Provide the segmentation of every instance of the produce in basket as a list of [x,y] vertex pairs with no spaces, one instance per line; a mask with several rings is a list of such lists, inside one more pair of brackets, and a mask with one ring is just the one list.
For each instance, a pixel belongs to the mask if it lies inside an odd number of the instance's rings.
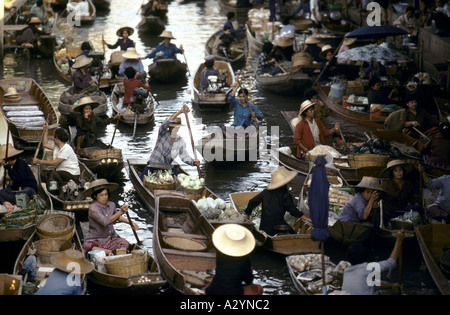
[[188,189],[192,189],[196,190],[201,189],[204,187],[204,179],[199,177],[195,175],[179,174],[177,178],[181,186]]
[[171,170],[157,170],[154,172],[148,172],[148,175],[144,175],[144,180],[150,183],[165,184],[167,184],[174,183],[176,180],[173,175]]

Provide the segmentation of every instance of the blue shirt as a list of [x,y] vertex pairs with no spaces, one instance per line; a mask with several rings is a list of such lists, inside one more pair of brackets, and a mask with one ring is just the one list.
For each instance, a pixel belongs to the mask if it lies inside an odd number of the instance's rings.
[[297,7],[294,12],[294,15],[296,15],[302,10],[303,10],[303,14],[307,13],[311,13],[310,8],[309,2],[306,4],[302,2],[300,2],[300,3]]
[[128,67],[132,67],[137,71],[135,72],[140,72],[142,76],[145,76],[146,74],[142,61],[137,59],[131,64],[129,59],[126,59],[120,63],[118,74],[121,76],[125,76],[125,69]]
[[129,48],[134,48],[135,46],[134,41],[130,39],[128,39],[124,40],[123,38],[119,38],[116,42],[116,43],[112,45],[108,44],[107,45],[109,49],[114,49],[120,46],[121,51],[125,51]]
[[230,104],[234,110],[234,122],[232,126],[234,127],[238,127],[246,125],[246,126],[250,126],[252,117],[251,115],[252,111],[256,114],[260,116],[261,119],[265,118],[264,117],[262,113],[254,104],[250,103],[248,103],[246,107],[230,93],[228,97]]
[[164,52],[164,57],[161,59],[177,59],[176,56],[177,53],[182,53],[182,52],[175,44],[171,43],[167,46],[162,42],[150,53],[144,58],[153,58],[155,62],[156,58],[156,53],[160,52]]
[[55,268],[51,273],[47,280],[45,285],[38,290],[34,295],[82,295],[81,279],[74,278],[79,276],[78,275],[67,273]]
[[243,32],[243,29],[241,29],[235,30],[233,25],[231,21],[229,20],[227,20],[224,24],[222,29],[223,31],[226,26],[230,27],[232,35],[238,40],[240,40],[240,36],[239,38],[238,33]]
[[368,202],[366,201],[361,193],[357,193],[351,200],[347,202],[340,212],[338,216],[338,220],[345,222],[349,222],[358,223],[364,221],[364,210]]
[[435,205],[440,207],[444,209],[450,209],[450,175],[445,175],[431,180],[427,187],[432,190],[439,189],[440,189],[439,195],[438,196],[434,204]]

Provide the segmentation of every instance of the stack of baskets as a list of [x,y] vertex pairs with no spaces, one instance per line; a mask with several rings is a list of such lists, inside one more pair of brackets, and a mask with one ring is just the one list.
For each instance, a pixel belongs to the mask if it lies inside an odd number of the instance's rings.
[[104,265],[108,273],[114,275],[122,277],[127,277],[133,275],[140,274],[148,272],[148,265],[149,257],[147,251],[137,251],[130,254],[113,256],[104,258]]
[[389,156],[374,154],[348,154],[348,163],[351,168],[372,167],[381,167],[385,168],[389,159]]

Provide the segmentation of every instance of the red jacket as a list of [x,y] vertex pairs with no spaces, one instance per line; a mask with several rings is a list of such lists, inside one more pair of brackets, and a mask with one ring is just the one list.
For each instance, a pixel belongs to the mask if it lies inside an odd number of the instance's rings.
[[130,104],[131,102],[130,100],[133,95],[133,90],[136,88],[142,87],[149,91],[150,91],[150,87],[142,82],[142,81],[137,79],[131,78],[133,79],[124,78],[123,82],[125,90],[123,104]]
[[[301,142],[308,150],[312,150],[315,146],[315,145],[312,133],[308,123],[305,117],[296,125],[294,133],[294,145],[298,146]],[[314,118],[318,127],[320,136],[320,141],[322,145],[326,142],[324,137],[331,134],[330,130],[325,127],[319,118]],[[297,157],[300,158],[304,156],[304,152],[300,148],[297,151]]]

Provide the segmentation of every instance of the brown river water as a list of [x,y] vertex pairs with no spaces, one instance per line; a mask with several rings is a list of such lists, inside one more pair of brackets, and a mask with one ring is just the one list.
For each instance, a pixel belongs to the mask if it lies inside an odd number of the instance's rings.
[[[168,116],[175,112],[185,103],[191,107],[191,84],[196,68],[203,62],[205,41],[226,22],[226,14],[214,0],[196,1],[174,0],[168,3],[168,16],[166,29],[172,31],[176,39],[171,41],[178,45],[183,44],[190,74],[187,81],[178,85],[151,85],[153,92],[160,103],[155,112],[155,122],[143,127],[139,126],[133,139],[133,128],[119,124],[114,139],[114,146],[123,149],[124,160],[131,158],[148,158],[156,140],[159,125]],[[272,159],[261,158],[253,163],[239,163],[223,167],[213,166],[203,161],[201,165],[201,170],[207,186],[225,201],[229,201],[229,194],[233,192],[263,190],[270,181],[270,172],[279,165]],[[141,18],[137,12],[142,0],[133,0],[123,1],[113,0],[109,10],[99,10],[94,24],[75,28],[62,25],[56,30],[60,36],[73,36],[75,44],[89,39],[97,50],[102,50],[101,36],[109,43],[114,43],[116,39],[115,31],[122,25],[136,26]],[[268,144],[286,146],[292,143],[292,132],[280,110],[298,110],[303,97],[286,97],[258,91],[249,77],[248,71],[239,70],[235,73],[241,76],[249,89],[251,99],[265,115],[264,123],[270,132],[273,126],[278,127],[279,133],[272,132],[266,140]],[[56,107],[61,93],[68,88],[58,77],[51,59],[45,59],[33,57],[28,61],[16,55],[9,53],[5,55],[0,72],[0,78],[23,77],[32,77],[41,85]],[[252,255],[255,278],[255,283],[260,284],[264,287],[264,295],[293,295],[298,294],[289,276],[284,256],[257,249]],[[439,293],[424,264],[416,239],[405,242],[403,253],[403,278],[405,295],[434,295]],[[113,195],[113,200],[120,204],[125,201],[129,203],[131,217],[140,227],[138,234],[144,248],[152,252],[153,217],[140,201],[128,177],[127,167],[123,171],[123,184],[119,192]],[[208,113],[200,113],[194,106],[189,117],[195,142],[207,134],[206,127],[230,124],[232,120],[232,112]],[[135,33],[130,37],[135,41],[137,50],[142,55],[148,53],[162,40],[157,37]],[[373,244],[371,251],[375,260],[387,259],[393,246],[389,241]],[[334,244],[326,244],[325,250],[337,264],[344,257],[345,249]],[[128,225],[121,223],[115,225],[117,232],[131,242],[136,241]],[[361,127],[340,120],[344,134],[361,135]],[[101,134],[101,139],[106,143],[110,143],[115,127],[112,123]],[[13,254],[18,249],[9,249],[11,254],[8,258],[9,265],[3,266],[3,272],[11,272],[15,258]],[[304,180],[303,176],[298,176],[293,182],[293,191],[298,192]],[[331,127],[334,122],[339,120],[331,116],[324,119],[325,126]],[[105,294],[100,288],[88,287],[88,294]],[[189,145],[190,141],[187,128],[179,130]],[[177,294],[170,288],[166,288],[160,294]],[[186,170],[192,174],[196,174],[196,169],[188,166]],[[146,67],[151,61],[147,59],[143,61]],[[397,294],[397,292],[383,292],[383,294]],[[109,56],[110,50],[106,49],[106,56]],[[396,280],[396,270],[394,274],[392,281]],[[177,57],[183,59],[182,55]]]

